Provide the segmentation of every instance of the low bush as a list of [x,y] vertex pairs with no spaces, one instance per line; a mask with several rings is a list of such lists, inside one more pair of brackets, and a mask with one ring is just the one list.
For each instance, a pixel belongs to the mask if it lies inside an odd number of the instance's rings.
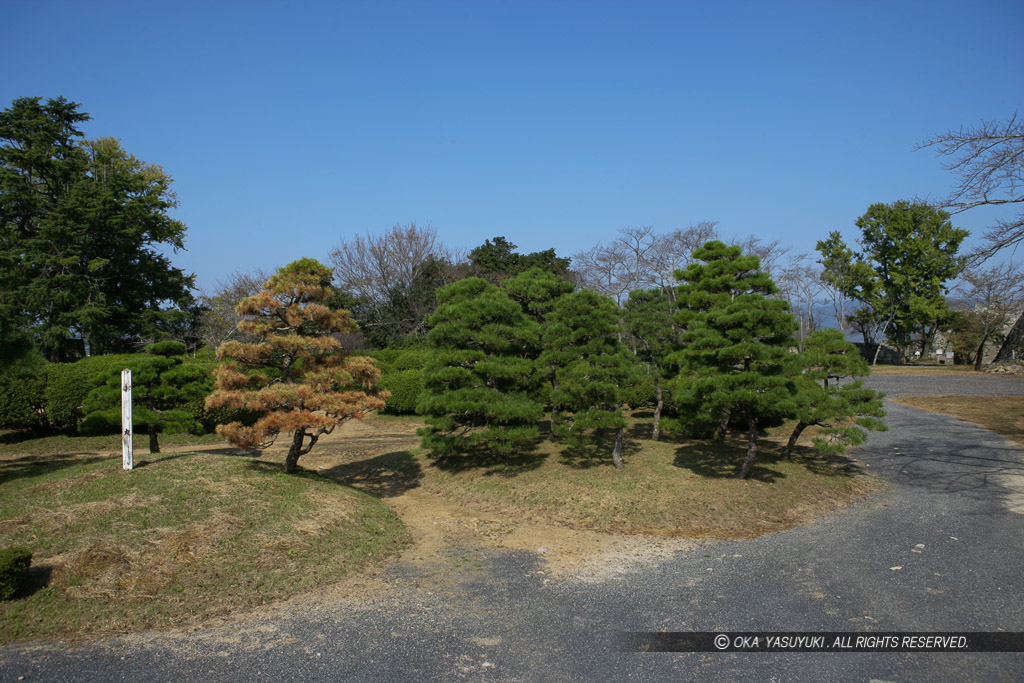
[[16,546],[7,548],[0,552],[0,600],[9,600],[16,594],[23,581],[31,562],[32,554],[28,548]]
[[37,375],[27,374],[0,375],[0,428],[38,432],[48,431],[49,425],[46,414],[46,387],[45,372]]
[[384,412],[392,414],[414,414],[419,395],[423,389],[423,369],[405,369],[407,370],[393,371],[382,375],[381,386],[391,392],[391,396],[385,404]]
[[52,431],[74,431],[83,417],[83,404],[86,397],[91,390],[105,383],[111,372],[127,367],[135,354],[118,354],[112,355],[87,357],[73,363],[50,364],[46,371],[46,418]]

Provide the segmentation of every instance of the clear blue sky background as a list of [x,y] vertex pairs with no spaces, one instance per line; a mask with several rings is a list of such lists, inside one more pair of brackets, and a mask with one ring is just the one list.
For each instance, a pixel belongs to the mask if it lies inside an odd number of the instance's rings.
[[[432,2],[119,2],[4,0],[0,106],[20,96],[67,97],[92,115],[86,135],[119,137],[128,151],[172,174],[181,204],[175,215],[188,225],[187,251],[172,257],[209,289],[231,271],[278,266],[305,255],[324,260],[341,239],[414,221],[434,227],[449,246],[469,248],[502,234],[527,252],[552,247],[567,256],[613,238],[620,228],[650,224],[662,232],[703,220],[718,220],[725,235],[755,234],[807,253],[832,229],[855,239],[854,221],[871,203],[948,193],[954,181],[933,151],[913,151],[916,144],[946,130],[1024,111],[1024,4],[1018,0],[954,2]],[[997,214],[978,210],[954,221],[978,234]]]

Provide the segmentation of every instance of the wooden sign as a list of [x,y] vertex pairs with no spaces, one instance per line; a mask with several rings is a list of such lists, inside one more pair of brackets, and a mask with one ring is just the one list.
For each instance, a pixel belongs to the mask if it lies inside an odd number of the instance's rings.
[[122,444],[123,470],[133,470],[133,436],[132,413],[132,392],[131,369],[124,369],[121,374],[122,402]]

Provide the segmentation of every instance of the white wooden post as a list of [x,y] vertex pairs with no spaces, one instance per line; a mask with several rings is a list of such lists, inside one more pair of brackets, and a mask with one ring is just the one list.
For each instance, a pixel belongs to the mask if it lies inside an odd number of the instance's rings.
[[132,394],[131,369],[124,369],[121,374],[122,400],[122,444],[123,470],[133,470],[133,436],[132,413]]

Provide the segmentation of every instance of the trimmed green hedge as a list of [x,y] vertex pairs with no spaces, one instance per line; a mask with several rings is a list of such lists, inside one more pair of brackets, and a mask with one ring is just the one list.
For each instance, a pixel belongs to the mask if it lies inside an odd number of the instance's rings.
[[423,389],[423,369],[406,369],[408,370],[393,371],[381,376],[381,385],[386,389],[391,392],[391,396],[387,401],[384,408],[384,412],[392,414],[414,414],[419,395]]
[[7,600],[15,596],[22,583],[30,565],[32,554],[28,548],[16,546],[7,548],[0,552],[0,600]]
[[50,428],[46,413],[46,385],[45,372],[37,375],[0,375],[0,428],[44,432]]
[[83,417],[82,407],[86,397],[91,390],[105,383],[110,374],[126,367],[134,354],[116,354],[103,356],[93,356],[81,359],[73,363],[50,364],[46,371],[46,417],[52,431],[74,431]]

